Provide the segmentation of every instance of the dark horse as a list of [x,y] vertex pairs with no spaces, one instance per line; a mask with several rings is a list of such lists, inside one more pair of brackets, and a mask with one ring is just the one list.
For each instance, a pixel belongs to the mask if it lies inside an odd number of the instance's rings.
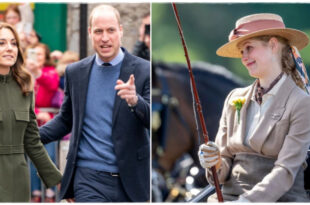
[[[176,64],[154,63],[152,67],[152,97],[153,119],[152,137],[153,167],[159,170],[163,173],[171,172],[175,166],[175,162],[186,153],[190,155],[196,165],[199,164],[197,154],[199,145],[203,142],[202,136],[198,137],[193,108],[193,103],[188,70],[185,64]],[[242,87],[242,81],[224,67],[201,62],[193,64],[193,71],[202,107],[204,117],[210,140],[214,141],[215,136],[217,131],[224,101],[229,92],[236,87]],[[204,186],[206,184],[205,179],[203,179]]]

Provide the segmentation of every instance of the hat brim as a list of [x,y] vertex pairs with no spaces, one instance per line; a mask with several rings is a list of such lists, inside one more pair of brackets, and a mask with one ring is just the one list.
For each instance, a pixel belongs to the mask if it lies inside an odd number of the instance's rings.
[[243,36],[240,37],[232,41],[225,44],[224,45],[217,49],[216,54],[220,56],[227,57],[235,58],[239,58],[243,57],[238,46],[242,41],[255,37],[267,35],[278,36],[282,37],[288,40],[291,46],[295,46],[300,50],[307,46],[308,42],[309,44],[309,39],[307,35],[303,32],[295,29],[285,28],[286,29],[281,28],[283,29],[270,29],[262,30]]

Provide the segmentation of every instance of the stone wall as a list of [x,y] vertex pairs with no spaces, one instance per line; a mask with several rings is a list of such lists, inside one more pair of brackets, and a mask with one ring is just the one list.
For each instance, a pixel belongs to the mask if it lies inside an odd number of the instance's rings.
[[[124,34],[122,42],[123,45],[130,53],[133,49],[133,47],[138,38],[139,33],[139,29],[142,18],[147,12],[150,12],[150,3],[111,3],[110,5],[114,6],[115,8],[119,10],[121,17],[121,22],[123,26]],[[80,5],[75,3],[76,4],[68,4],[67,32],[67,46],[68,50],[72,50],[78,53],[79,51],[79,30],[80,32],[79,24],[80,18],[79,11]],[[87,38],[88,44],[88,55],[94,54],[89,38]],[[88,15],[90,14],[92,9],[99,4],[88,4]],[[80,28],[83,29],[88,29],[86,28]]]
[[80,5],[78,4],[68,4],[67,9],[67,50],[76,51],[74,52],[79,53],[79,32],[80,30],[79,25],[80,17],[79,19],[80,13]]

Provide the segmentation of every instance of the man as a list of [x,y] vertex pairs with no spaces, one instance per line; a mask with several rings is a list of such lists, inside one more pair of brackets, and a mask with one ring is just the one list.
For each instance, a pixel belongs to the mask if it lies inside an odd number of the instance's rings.
[[76,202],[124,202],[128,201],[139,202],[149,200],[150,180],[150,171],[149,136],[148,129],[150,125],[150,110],[149,106],[150,96],[150,73],[149,62],[128,53],[121,45],[123,30],[121,25],[119,12],[113,7],[108,5],[100,5],[93,9],[90,15],[88,32],[96,54],[68,66],[65,76],[65,97],[59,114],[51,121],[40,129],[41,139],[44,144],[61,138],[72,130],[66,167],[61,186],[60,197],[65,199],[74,197]]

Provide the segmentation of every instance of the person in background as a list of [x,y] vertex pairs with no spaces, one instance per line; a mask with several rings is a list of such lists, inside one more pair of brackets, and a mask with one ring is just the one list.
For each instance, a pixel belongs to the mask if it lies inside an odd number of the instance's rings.
[[24,3],[22,4],[10,4],[7,8],[4,13],[4,22],[8,23],[15,27],[18,33],[19,34],[23,32],[26,34],[24,35],[29,35],[33,27],[34,18],[32,10],[29,3]]
[[22,50],[25,51],[27,46],[29,45],[29,41],[28,40],[30,34],[31,36],[31,32],[33,29],[34,16],[31,8],[29,3],[22,3],[20,4],[10,4],[7,8],[4,13],[4,22],[11,24],[17,30],[20,40]]
[[59,183],[61,179],[61,175],[49,157],[40,140],[34,109],[34,97],[32,79],[30,74],[24,67],[24,58],[21,50],[17,33],[13,27],[6,23],[0,23],[0,91],[1,95],[0,100],[0,202],[30,202],[30,190],[29,171],[25,157],[25,153],[36,166],[39,174],[44,183],[48,188]]
[[38,34],[36,30],[32,29],[30,33],[28,33],[30,34],[26,36],[28,45],[31,46],[35,45],[39,43],[40,43],[42,38],[40,34]]
[[58,64],[59,60],[62,58],[63,54],[63,52],[59,50],[53,50],[55,51],[51,52],[51,58],[54,62],[54,63]]
[[28,43],[27,38],[25,34],[26,33],[21,32],[20,34],[19,32],[20,45],[23,52],[24,53],[25,53],[27,46],[28,48]]
[[[310,102],[308,78],[297,49],[303,49],[309,42],[308,36],[304,32],[294,29],[286,28],[282,18],[275,14],[263,13],[246,16],[238,20],[235,28],[231,31],[228,42],[217,50],[217,55],[225,57],[239,58],[248,71],[250,76],[256,78],[255,82],[248,87],[234,89],[227,97],[225,101],[219,128],[215,142],[201,145],[198,154],[201,164],[206,170],[208,180],[212,185],[213,181],[210,172],[211,167],[215,165],[222,188],[223,196],[225,201],[245,202],[309,202],[304,186],[304,169],[306,165],[306,157],[310,142]],[[216,194],[209,196],[208,201],[217,201]]]
[[[26,66],[33,76],[35,80],[35,110],[37,117],[38,125],[41,126],[53,118],[54,114],[53,112],[46,110],[46,109],[51,107],[52,103],[52,99],[57,91],[59,83],[59,77],[56,71],[54,64],[50,58],[50,52],[48,46],[42,43],[39,43],[32,46],[29,46],[26,51],[27,60],[26,61]],[[35,168],[31,163],[31,176],[32,202],[41,202],[41,184],[40,180],[36,174]],[[45,146],[51,159],[55,162],[55,151],[56,143],[52,143]],[[55,194],[53,189],[47,189],[45,195],[45,202],[55,202]]]
[[56,69],[58,74],[60,78],[59,88],[60,87],[63,91],[64,89],[64,80],[65,76],[64,76],[66,68],[69,64],[76,62],[79,60],[79,56],[76,52],[72,51],[65,51],[62,56],[58,61]]
[[148,13],[143,16],[143,17],[141,25],[139,29],[139,39],[134,46],[133,53],[133,55],[135,55],[144,59],[149,60],[150,60],[150,14]]
[[65,71],[65,97],[59,113],[56,117],[40,128],[41,142],[46,143],[60,139],[65,135],[72,131],[68,156],[60,193],[60,198],[75,198],[75,202],[145,202],[150,200],[150,141],[149,137],[150,115],[150,63],[129,53],[125,48],[121,47],[121,41],[123,33],[119,11],[110,5],[99,5],[93,9],[90,15],[88,33],[96,54],[69,65]]
[[26,52],[27,47],[29,46],[33,46],[41,42],[41,38],[42,39],[40,35],[33,29],[32,30],[29,34],[30,35],[27,35],[23,32],[19,33],[21,43],[21,47],[24,52]]
[[16,25],[21,22],[21,16],[20,11],[17,4],[10,4],[7,8],[4,13],[4,22],[5,22],[11,25],[16,29],[17,26]]

